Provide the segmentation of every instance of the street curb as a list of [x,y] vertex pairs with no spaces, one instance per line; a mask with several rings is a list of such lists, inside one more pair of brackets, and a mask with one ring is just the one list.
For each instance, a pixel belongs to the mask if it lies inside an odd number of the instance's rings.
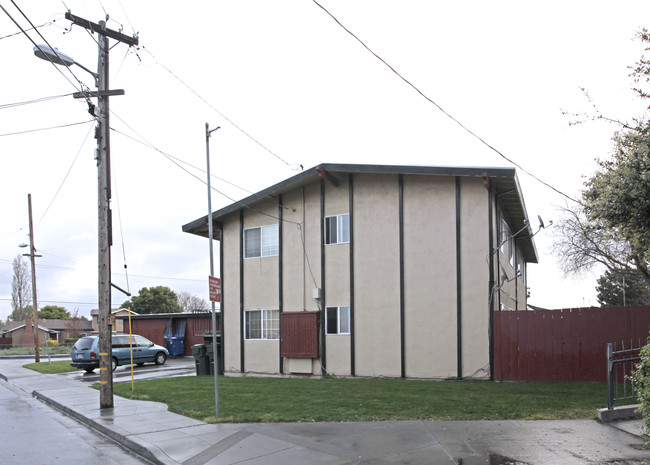
[[178,465],[178,463],[159,450],[151,450],[151,445],[146,445],[136,438],[131,438],[116,432],[89,418],[63,405],[36,390],[32,392],[32,396],[50,406],[73,418],[99,433],[104,435],[136,454],[156,465]]

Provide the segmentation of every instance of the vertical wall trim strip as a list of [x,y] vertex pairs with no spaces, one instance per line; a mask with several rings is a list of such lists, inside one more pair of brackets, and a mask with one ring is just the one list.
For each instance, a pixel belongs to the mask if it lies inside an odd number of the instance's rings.
[[488,321],[489,355],[489,365],[490,379],[494,381],[494,331],[493,326],[494,320],[493,309],[494,305],[493,290],[495,286],[494,267],[494,255],[493,251],[495,246],[494,243],[494,216],[493,212],[495,201],[491,187],[488,190],[488,214],[489,232],[488,230],[489,246],[488,250],[489,256],[489,278],[488,307],[489,317]]
[[325,181],[322,177],[320,180],[320,239],[321,273],[321,299],[320,303],[321,307],[321,356],[321,374],[325,375],[327,373],[326,354],[326,333],[325,329],[326,321],[326,305],[325,256],[324,238],[325,216]]
[[404,183],[403,174],[398,174],[399,210],[399,262],[400,284],[399,309],[400,307],[400,348],[401,370],[401,377],[406,378],[405,333],[405,289],[404,266],[404,197],[403,193],[404,187]]
[[354,201],[353,197],[354,193],[353,182],[354,177],[352,173],[348,173],[349,197],[349,231],[350,235],[349,252],[350,304],[350,326],[351,330],[350,339],[350,358],[351,376],[355,376],[355,326],[354,322],[355,308],[354,261]]
[[[278,200],[278,215],[279,251],[278,286],[278,295],[279,313],[283,313],[283,195],[279,193]],[[283,359],[281,354],[282,326],[280,323],[279,328],[278,354],[279,360],[279,370],[280,374],[284,374]]]
[[457,378],[463,379],[463,358],[462,321],[462,261],[461,246],[462,248],[461,234],[461,177],[455,177],[456,209],[456,279],[457,319]]
[[245,366],[245,357],[244,352],[245,348],[244,339],[245,332],[244,323],[244,210],[240,209],[240,241],[239,248],[240,258],[239,262],[240,280],[240,294],[239,298],[240,312],[240,371],[244,374]]

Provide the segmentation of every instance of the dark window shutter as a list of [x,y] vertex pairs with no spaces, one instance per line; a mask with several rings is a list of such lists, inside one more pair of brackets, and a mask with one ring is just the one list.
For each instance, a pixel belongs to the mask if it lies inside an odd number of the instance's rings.
[[319,312],[283,312],[280,314],[281,334],[281,356],[288,358],[319,358],[318,332],[319,326]]

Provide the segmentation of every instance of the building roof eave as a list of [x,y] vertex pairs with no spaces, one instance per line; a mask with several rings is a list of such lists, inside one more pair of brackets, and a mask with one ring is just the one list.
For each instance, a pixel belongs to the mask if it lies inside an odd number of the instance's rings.
[[[221,222],[224,217],[243,208],[249,208],[259,201],[270,198],[275,198],[280,194],[317,180],[325,172],[334,176],[346,174],[391,174],[468,177],[483,178],[489,189],[492,189],[506,212],[512,228],[516,231],[522,230],[517,239],[526,262],[538,263],[538,254],[532,237],[533,232],[529,222],[521,190],[515,168],[435,166],[389,165],[333,164],[324,163],[305,170],[298,174],[213,212],[213,240],[221,240]],[[208,238],[209,233],[207,214],[182,226],[182,231]]]

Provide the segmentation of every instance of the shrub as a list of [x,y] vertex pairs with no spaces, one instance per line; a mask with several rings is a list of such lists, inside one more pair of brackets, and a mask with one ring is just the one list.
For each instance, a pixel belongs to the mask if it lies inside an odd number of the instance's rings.
[[67,345],[72,345],[77,342],[77,340],[80,338],[76,337],[70,337],[64,339],[64,343]]
[[58,341],[56,340],[49,340],[42,346],[48,346],[53,348],[58,347]]
[[[650,433],[650,344],[646,344],[640,352],[641,361],[636,366],[634,376],[635,386],[637,397],[641,405],[638,410],[642,416],[644,429],[646,433]],[[646,444],[650,444],[650,439],[646,437]]]

